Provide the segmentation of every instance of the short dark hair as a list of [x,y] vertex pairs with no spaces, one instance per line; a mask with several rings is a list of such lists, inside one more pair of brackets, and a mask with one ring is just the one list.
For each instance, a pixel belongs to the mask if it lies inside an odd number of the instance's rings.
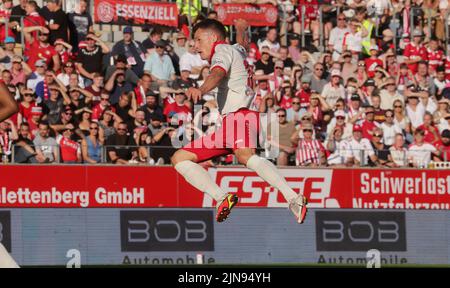
[[196,31],[199,29],[211,30],[215,32],[219,37],[223,41],[226,37],[226,30],[224,25],[220,22],[214,19],[205,19],[195,25],[192,31],[192,34],[195,35]]
[[41,121],[40,120],[38,127],[42,125],[43,126],[47,126],[47,128],[50,128],[49,122],[45,120]]
[[157,26],[151,31],[150,35],[152,36],[155,35],[163,35],[163,31],[162,31],[161,27]]

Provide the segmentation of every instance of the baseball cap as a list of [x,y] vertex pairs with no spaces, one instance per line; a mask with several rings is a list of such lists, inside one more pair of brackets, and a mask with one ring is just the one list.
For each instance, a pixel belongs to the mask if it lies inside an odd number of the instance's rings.
[[158,96],[158,92],[157,94],[153,89],[152,91],[151,89],[147,91],[145,95],[146,96],[153,96],[157,97]]
[[66,105],[66,107],[65,105],[63,111],[65,112],[72,111],[72,109],[70,105]]
[[341,72],[339,70],[335,69],[331,72],[331,77],[337,77],[335,76],[340,77],[341,77]]
[[350,99],[353,101],[361,101],[361,97],[357,94],[353,94]]
[[43,66],[47,66],[45,61],[41,59],[40,59],[36,61],[35,64],[36,67]]
[[9,36],[5,38],[4,42],[5,44],[14,43],[16,42],[14,38],[10,36]]
[[356,124],[354,125],[353,126],[353,132],[362,132],[363,130],[361,126]]
[[364,86],[368,87],[369,86],[376,86],[376,84],[374,80],[372,79],[368,79],[364,84]]
[[38,106],[34,106],[33,108],[32,106],[31,113],[33,115],[41,115],[43,114],[42,109],[42,107]]
[[132,34],[133,32],[133,30],[131,26],[127,26],[123,29],[123,33],[126,34],[127,33]]
[[449,129],[445,129],[447,130],[442,131],[441,137],[444,138],[450,138],[450,131]]
[[191,66],[187,65],[180,67],[180,70],[181,72],[186,71],[191,72],[192,71]]
[[289,38],[291,40],[300,40],[300,35],[296,33],[292,34]]
[[371,45],[370,48],[370,50],[377,50],[378,52],[379,48],[378,45]]
[[335,117],[345,117],[345,112],[342,110],[338,110],[334,113],[335,115]]

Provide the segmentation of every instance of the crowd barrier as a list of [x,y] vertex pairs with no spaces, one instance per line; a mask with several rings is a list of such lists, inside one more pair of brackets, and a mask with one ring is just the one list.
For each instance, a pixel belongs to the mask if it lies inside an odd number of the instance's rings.
[[[114,207],[131,208],[176,207],[188,208],[215,207],[215,202],[206,194],[200,192],[189,184],[171,167],[113,166],[86,166],[82,165],[66,166],[7,165],[1,168],[0,191],[0,207],[31,208],[97,208]],[[450,169],[330,169],[282,168],[280,171],[294,191],[304,193],[309,199],[309,207],[315,208],[406,209],[450,209]],[[225,192],[236,193],[240,199],[240,207],[264,207],[268,208],[287,207],[287,203],[280,192],[269,185],[253,172],[243,167],[217,167],[207,169],[214,180]]]

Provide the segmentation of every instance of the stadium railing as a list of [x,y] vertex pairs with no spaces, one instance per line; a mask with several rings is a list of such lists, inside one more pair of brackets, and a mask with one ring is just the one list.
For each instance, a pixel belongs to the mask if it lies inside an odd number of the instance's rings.
[[[388,161],[389,164],[381,164],[375,165],[369,161],[369,155],[372,150],[340,150],[330,154],[335,157],[324,155],[327,163],[315,165],[313,160],[306,159],[299,163],[301,156],[297,159],[296,155],[302,151],[297,150],[289,155],[289,166],[308,167],[376,167],[421,168],[450,169],[450,159],[444,159],[440,162],[433,161],[433,154],[429,151],[405,151],[396,153],[395,157],[393,156],[392,161]],[[139,151],[146,155],[146,159],[140,159],[139,156],[126,159],[130,165],[170,165],[170,163],[164,162],[159,162],[159,158],[168,158],[178,149],[171,146],[157,146],[143,145],[139,146],[121,145],[107,146],[105,145],[101,147],[101,160],[98,164],[113,164],[108,155],[108,150],[122,150]],[[0,153],[3,165],[10,164],[22,164],[26,165],[30,163],[31,154],[24,158],[19,149],[23,149],[23,147],[14,144],[9,151],[5,153]],[[42,164],[78,164],[93,165],[83,161],[75,163],[64,163],[61,154],[60,145],[55,146],[45,146],[39,150],[57,151],[56,155],[54,155],[55,161]],[[217,158],[213,163],[223,165],[235,165],[239,164],[234,154],[231,159]],[[266,149],[258,149],[259,155],[272,161],[275,163],[279,155],[275,153],[268,155]],[[413,156],[423,152],[423,159],[428,158],[427,155],[431,156],[431,161],[419,160]],[[376,156],[387,151],[387,150],[374,151]],[[348,162],[349,156],[350,155],[359,160]],[[312,155],[312,153],[305,153],[305,155]],[[397,165],[391,165],[393,161]]]

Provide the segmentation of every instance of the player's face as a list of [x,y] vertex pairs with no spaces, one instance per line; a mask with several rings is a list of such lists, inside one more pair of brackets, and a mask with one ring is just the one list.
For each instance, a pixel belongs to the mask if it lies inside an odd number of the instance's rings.
[[203,60],[209,60],[211,56],[212,49],[214,44],[218,39],[217,35],[216,35],[210,31],[208,31],[204,29],[198,29],[195,34],[194,37],[195,49]]

